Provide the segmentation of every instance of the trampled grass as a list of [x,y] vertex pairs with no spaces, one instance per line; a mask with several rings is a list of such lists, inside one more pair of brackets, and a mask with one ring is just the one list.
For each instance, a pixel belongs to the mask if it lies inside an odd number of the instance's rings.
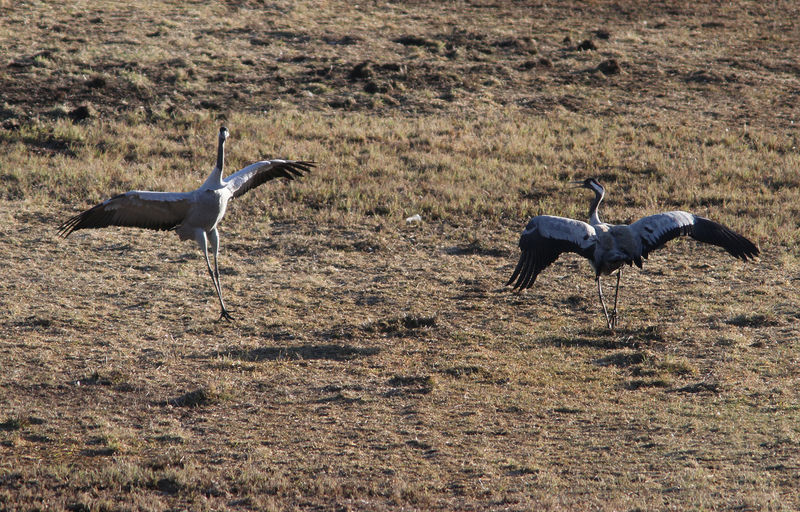
[[[10,62],[0,77],[8,84],[0,133],[0,259],[5,263],[0,288],[0,508],[92,510],[687,510],[792,510],[799,507],[798,294],[798,153],[792,106],[781,105],[798,81],[781,50],[791,30],[753,4],[713,8],[721,23],[687,8],[560,4],[552,8],[448,3],[439,18],[438,4],[376,4],[373,12],[338,3],[151,6],[151,11],[86,4],[82,10],[12,2],[2,38],[27,17],[42,20],[8,46]],[[590,196],[566,183],[592,174],[608,188],[602,218],[619,223],[667,209],[686,209],[724,223],[759,243],[763,257],[746,265],[715,249],[681,239],[652,254],[643,269],[623,270],[620,329],[606,330],[589,265],[574,256],[561,257],[526,294],[515,295],[502,287],[516,262],[518,235],[530,216],[543,213],[584,219]],[[215,295],[197,248],[170,233],[117,229],[77,232],[66,240],[55,238],[56,225],[78,211],[126,189],[189,190],[201,183],[212,168],[217,128],[229,127],[229,170],[268,156],[317,160],[315,172],[290,184],[272,182],[234,201],[222,223],[221,282],[237,322],[218,325]],[[82,121],[69,117],[77,103],[57,91],[83,74],[98,81],[84,97],[96,112]],[[623,74],[603,77],[585,70],[600,57],[620,59]],[[755,45],[732,65],[713,41]],[[48,86],[52,96],[18,94],[23,73]],[[86,36],[52,29],[79,15],[88,22]],[[761,110],[745,126],[734,98]],[[276,65],[284,81],[260,82],[267,65]],[[265,28],[272,9],[294,24]],[[250,92],[236,99],[222,86],[233,82]],[[572,48],[589,37],[601,47],[594,52]],[[369,56],[369,73],[348,75]],[[227,45],[194,38],[201,29]],[[45,42],[23,48],[22,42],[37,35]]]

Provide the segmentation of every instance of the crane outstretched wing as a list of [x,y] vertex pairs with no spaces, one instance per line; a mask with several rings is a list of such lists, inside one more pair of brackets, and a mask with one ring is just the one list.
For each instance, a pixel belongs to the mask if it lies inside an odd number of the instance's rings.
[[174,228],[183,221],[190,206],[188,193],[153,192],[149,191],[131,191],[113,197],[67,220],[58,227],[58,235],[65,238],[75,231],[81,229],[99,228],[111,226],[122,226],[135,227],[158,230],[166,230]]
[[573,252],[591,260],[597,239],[595,229],[587,223],[567,218],[543,215],[532,218],[523,232],[519,243],[521,254],[519,261],[511,277],[505,285],[514,284],[513,289],[524,289],[533,285],[539,273],[556,260],[562,252]]
[[249,190],[273,179],[282,177],[292,180],[305,174],[311,171],[311,168],[315,167],[315,162],[305,161],[296,161],[275,159],[271,160],[260,161],[247,166],[226,178],[222,181],[233,194],[233,197],[237,197],[243,194]]
[[670,240],[682,235],[687,235],[701,242],[712,244],[721,247],[735,257],[746,261],[757,256],[760,252],[758,248],[753,242],[724,226],[706,218],[682,211],[672,211],[644,217],[630,225],[632,232],[641,239],[642,247],[642,256],[646,258],[650,252],[658,249]]

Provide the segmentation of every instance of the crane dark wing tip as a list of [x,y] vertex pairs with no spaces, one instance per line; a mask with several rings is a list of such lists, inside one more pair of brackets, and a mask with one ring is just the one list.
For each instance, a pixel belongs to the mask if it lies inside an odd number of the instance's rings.
[[529,288],[533,285],[538,275],[544,267],[540,267],[537,261],[538,256],[533,251],[527,250],[522,250],[519,261],[512,275],[505,286],[510,286],[513,284],[512,291],[520,291]]
[[749,259],[754,259],[760,252],[757,246],[751,241],[738,233],[723,225],[702,217],[696,217],[696,221],[693,232],[691,236],[700,241],[721,247],[734,257],[739,258],[746,262]]
[[573,252],[592,261],[594,250],[594,242],[591,238],[594,234],[591,227],[587,224],[559,217],[537,216],[531,220],[520,238],[519,245],[521,253],[519,262],[507,284],[513,286],[514,290],[521,290],[532,287],[539,274],[556,261],[561,254],[567,252]]
[[280,168],[283,172],[282,177],[292,180],[303,176],[308,173],[310,173],[315,164],[314,162],[300,161],[285,161]]
[[507,282],[505,286],[509,286],[513,284],[519,275],[520,279],[514,284],[513,289],[517,290],[523,280],[523,278],[520,274],[522,270],[527,259],[527,254],[524,252],[522,252],[517,265],[511,276]]
[[746,248],[742,255],[742,260],[746,262],[749,261],[754,261],[758,258],[760,258],[760,249],[754,244],[750,243],[750,246]]
[[87,210],[76,215],[68,219],[62,223],[57,227],[57,236],[64,238],[67,238],[70,234],[79,229],[81,229],[81,224],[87,216],[88,212],[92,210]]
[[290,182],[311,172],[312,168],[316,166],[316,163],[312,161],[301,161],[277,159],[278,160],[265,160],[252,165],[257,166],[257,169],[246,168],[238,172],[242,172],[246,169],[250,172],[242,177],[237,182],[235,177],[238,173],[226,179],[229,180],[233,179],[235,185],[233,197],[239,197],[248,191],[274,179],[284,178]]

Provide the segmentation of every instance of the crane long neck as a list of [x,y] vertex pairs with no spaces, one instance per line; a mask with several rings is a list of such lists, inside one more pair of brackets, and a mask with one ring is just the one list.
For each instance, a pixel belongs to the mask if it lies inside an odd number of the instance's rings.
[[216,189],[222,187],[223,184],[222,180],[222,176],[224,164],[224,148],[225,138],[220,135],[218,146],[217,161],[214,168],[202,187],[207,188]]
[[600,204],[604,197],[604,191],[595,191],[595,197],[592,202],[589,211],[590,225],[597,225],[602,223],[599,217],[598,208]]
[[218,145],[218,149],[216,166],[215,170],[219,173],[220,177],[221,177],[223,171],[224,163],[224,149],[225,137],[220,136]]

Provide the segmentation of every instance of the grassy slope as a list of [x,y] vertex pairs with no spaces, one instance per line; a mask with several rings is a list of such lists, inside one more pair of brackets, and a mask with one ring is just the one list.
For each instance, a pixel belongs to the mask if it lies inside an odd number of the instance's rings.
[[[16,124],[1,132],[0,254],[8,277],[1,283],[0,504],[9,508],[190,509],[687,509],[789,510],[798,507],[798,381],[797,134],[789,124],[794,109],[778,103],[798,83],[782,50],[790,32],[753,5],[716,13],[724,24],[704,27],[705,14],[682,9],[637,12],[632,6],[565,6],[531,14],[511,4],[489,7],[380,4],[369,17],[351,5],[325,4],[282,8],[291,38],[254,3],[228,9],[166,6],[124,14],[108,6],[79,9],[91,36],[109,41],[116,59],[139,62],[138,76],[111,67],[105,49],[83,42],[77,55],[60,51],[23,72],[67,84],[81,76],[80,63],[96,65],[109,84],[90,98],[99,117],[76,125],[61,116],[75,105],[34,94],[27,107],[6,103],[4,116]],[[681,241],[651,256],[643,271],[625,271],[622,291],[622,329],[611,334],[603,326],[587,264],[570,256],[554,264],[529,293],[517,297],[501,288],[516,260],[516,238],[527,217],[539,212],[584,217],[588,193],[564,187],[568,178],[598,175],[609,189],[605,220],[624,222],[668,207],[709,215],[758,240],[765,255],[757,265],[743,265],[712,249]],[[127,188],[189,189],[203,179],[213,159],[214,133],[223,119],[232,131],[230,160],[233,169],[263,155],[314,159],[322,164],[312,176],[289,186],[273,183],[237,200],[223,223],[222,288],[239,319],[234,325],[215,324],[215,297],[196,249],[166,234],[108,230],[55,240],[53,226],[77,209]],[[345,74],[368,55],[376,63],[405,60],[417,71],[377,98]],[[229,79],[275,60],[286,80],[274,90],[248,79],[250,95],[229,111],[199,106],[199,97],[222,104]],[[17,4],[8,19],[45,19],[18,43],[5,32],[12,60],[33,54],[23,39],[40,36],[74,15],[43,4]],[[728,69],[713,41],[734,41],[734,32],[744,42],[762,41],[739,63],[737,80],[714,81]],[[565,32],[578,43],[600,20],[614,36],[598,53],[563,50]],[[622,60],[626,73],[615,78],[582,73],[603,51]],[[483,43],[463,41],[452,58],[444,34],[449,24],[487,36]],[[154,69],[176,53],[186,55],[175,71],[192,69],[163,89]],[[220,24],[226,46],[200,44],[193,36]],[[553,65],[532,79],[516,65],[542,56]],[[405,47],[391,41],[415,28],[428,35],[427,44]],[[304,80],[308,60],[334,68],[330,79]],[[40,48],[70,48],[69,34],[52,29]],[[206,52],[255,61],[221,71]],[[743,126],[733,100],[766,107]],[[501,78],[468,73],[484,54]],[[363,24],[359,44],[329,44],[349,34]],[[132,26],[126,37],[152,44],[128,46],[113,29]],[[13,91],[21,68],[9,66],[2,77]],[[649,62],[664,64],[667,53],[673,68],[651,77]],[[708,61],[711,80],[686,80]],[[425,222],[408,226],[404,218],[419,212]],[[165,22],[159,8],[183,11]],[[251,42],[260,27],[270,45]],[[649,19],[665,27],[638,30]]]

